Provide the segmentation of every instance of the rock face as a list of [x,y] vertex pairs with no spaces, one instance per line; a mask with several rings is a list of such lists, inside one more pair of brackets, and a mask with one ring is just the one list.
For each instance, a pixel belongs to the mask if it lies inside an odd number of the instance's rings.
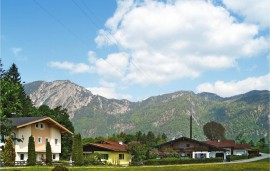
[[74,117],[74,113],[79,110],[83,107],[88,105],[91,101],[93,97],[92,93],[86,89],[75,84],[69,81],[60,81],[48,82],[44,82],[38,81],[40,82],[35,82],[32,84],[36,86],[34,91],[30,84],[26,84],[25,87],[26,93],[29,94],[30,99],[33,101],[34,105],[38,107],[44,104],[48,105],[52,108],[54,108],[58,106],[62,106],[64,108],[68,109],[69,114],[71,119]]
[[165,133],[170,137],[189,136],[189,119],[191,114],[193,121],[193,135],[199,139],[204,139],[202,127],[207,122],[213,120],[222,124],[226,128],[226,138],[234,138],[239,134],[243,134],[243,137],[248,141],[252,139],[256,141],[263,137],[269,137],[269,91],[253,91],[240,95],[227,98],[223,98],[211,93],[204,93],[196,94],[190,91],[181,91],[169,94],[154,96],[139,102],[132,102],[125,100],[107,99],[101,96],[94,95],[88,90],[69,81],[60,81],[48,82],[38,81],[25,85],[25,90],[32,100],[35,105],[38,106],[45,104],[52,108],[61,106],[67,109],[76,131],[81,133],[83,137],[96,136],[107,136],[112,134],[121,132],[134,133],[138,131],[146,132],[151,131],[157,134]]

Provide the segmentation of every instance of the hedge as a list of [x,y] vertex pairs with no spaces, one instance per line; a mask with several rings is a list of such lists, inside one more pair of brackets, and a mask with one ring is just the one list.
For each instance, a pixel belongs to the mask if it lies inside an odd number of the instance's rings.
[[203,159],[199,158],[193,159],[188,158],[190,159],[174,158],[165,158],[163,159],[152,159],[145,161],[144,165],[164,165],[179,164],[183,164],[200,163],[205,163],[222,162],[223,160],[223,158],[201,158]]

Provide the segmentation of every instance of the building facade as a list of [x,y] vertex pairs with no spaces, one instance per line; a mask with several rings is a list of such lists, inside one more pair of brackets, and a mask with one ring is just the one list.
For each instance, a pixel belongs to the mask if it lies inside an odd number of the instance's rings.
[[127,149],[127,145],[122,143],[123,142],[104,141],[99,141],[101,142],[88,144],[83,146],[83,152],[86,158],[89,155],[94,155],[92,154],[97,153],[101,155],[101,161],[109,164],[118,165],[129,165],[129,164],[131,161],[131,155],[127,152],[126,147]]
[[59,156],[61,152],[61,134],[68,133],[73,135],[73,133],[49,117],[21,117],[19,118],[10,118],[12,122],[13,130],[12,136],[21,140],[22,141],[14,141],[15,150],[16,156],[15,161],[27,161],[28,157],[28,142],[31,135],[34,137],[36,154],[36,160],[41,161],[45,160],[46,148],[46,142],[50,143],[52,151],[52,155],[53,161],[59,161]]

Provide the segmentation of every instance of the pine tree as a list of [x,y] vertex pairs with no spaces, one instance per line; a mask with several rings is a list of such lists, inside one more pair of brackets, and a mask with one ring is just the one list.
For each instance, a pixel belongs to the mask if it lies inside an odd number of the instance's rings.
[[34,112],[33,113],[34,108],[32,102],[28,96],[26,95],[21,78],[20,74],[16,65],[13,63],[9,69],[6,73],[6,76],[10,78],[14,84],[15,86],[15,84],[19,85],[19,89],[18,91],[19,95],[19,99],[21,102],[23,107],[22,108],[20,112],[21,113],[16,113],[17,117],[20,114],[25,117],[30,116],[32,116]]
[[12,138],[11,136],[7,136],[9,137],[7,138],[3,153],[3,158],[5,166],[14,166],[15,162],[15,150]]
[[28,156],[27,165],[32,166],[34,166],[36,163],[36,158],[35,145],[34,138],[32,135],[29,137],[28,148]]
[[49,142],[46,142],[46,163],[47,165],[51,165],[52,163],[52,155],[51,146]]

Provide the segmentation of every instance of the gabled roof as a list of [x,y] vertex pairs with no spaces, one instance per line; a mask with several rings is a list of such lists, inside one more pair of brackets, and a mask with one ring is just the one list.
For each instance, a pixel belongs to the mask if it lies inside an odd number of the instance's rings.
[[158,147],[165,146],[163,145],[168,145],[178,142],[183,141],[187,141],[195,143],[200,145],[205,146],[209,148],[210,148],[221,151],[225,151],[224,149],[220,148],[204,142],[199,141],[185,137],[182,137],[178,138],[174,140],[166,142],[157,146]]
[[57,122],[51,118],[46,116],[42,116],[44,117],[23,117],[9,118],[12,122],[12,126],[18,128],[24,127],[28,125],[34,124],[40,122],[48,122],[52,124],[58,128],[60,129],[61,133],[66,133],[73,134],[72,132]]
[[104,151],[109,151],[122,152],[126,152],[127,150],[126,151],[127,145],[125,144],[120,144],[119,142],[107,141],[101,141],[98,143],[92,143],[84,145],[84,147],[91,146],[99,148],[104,149]]

